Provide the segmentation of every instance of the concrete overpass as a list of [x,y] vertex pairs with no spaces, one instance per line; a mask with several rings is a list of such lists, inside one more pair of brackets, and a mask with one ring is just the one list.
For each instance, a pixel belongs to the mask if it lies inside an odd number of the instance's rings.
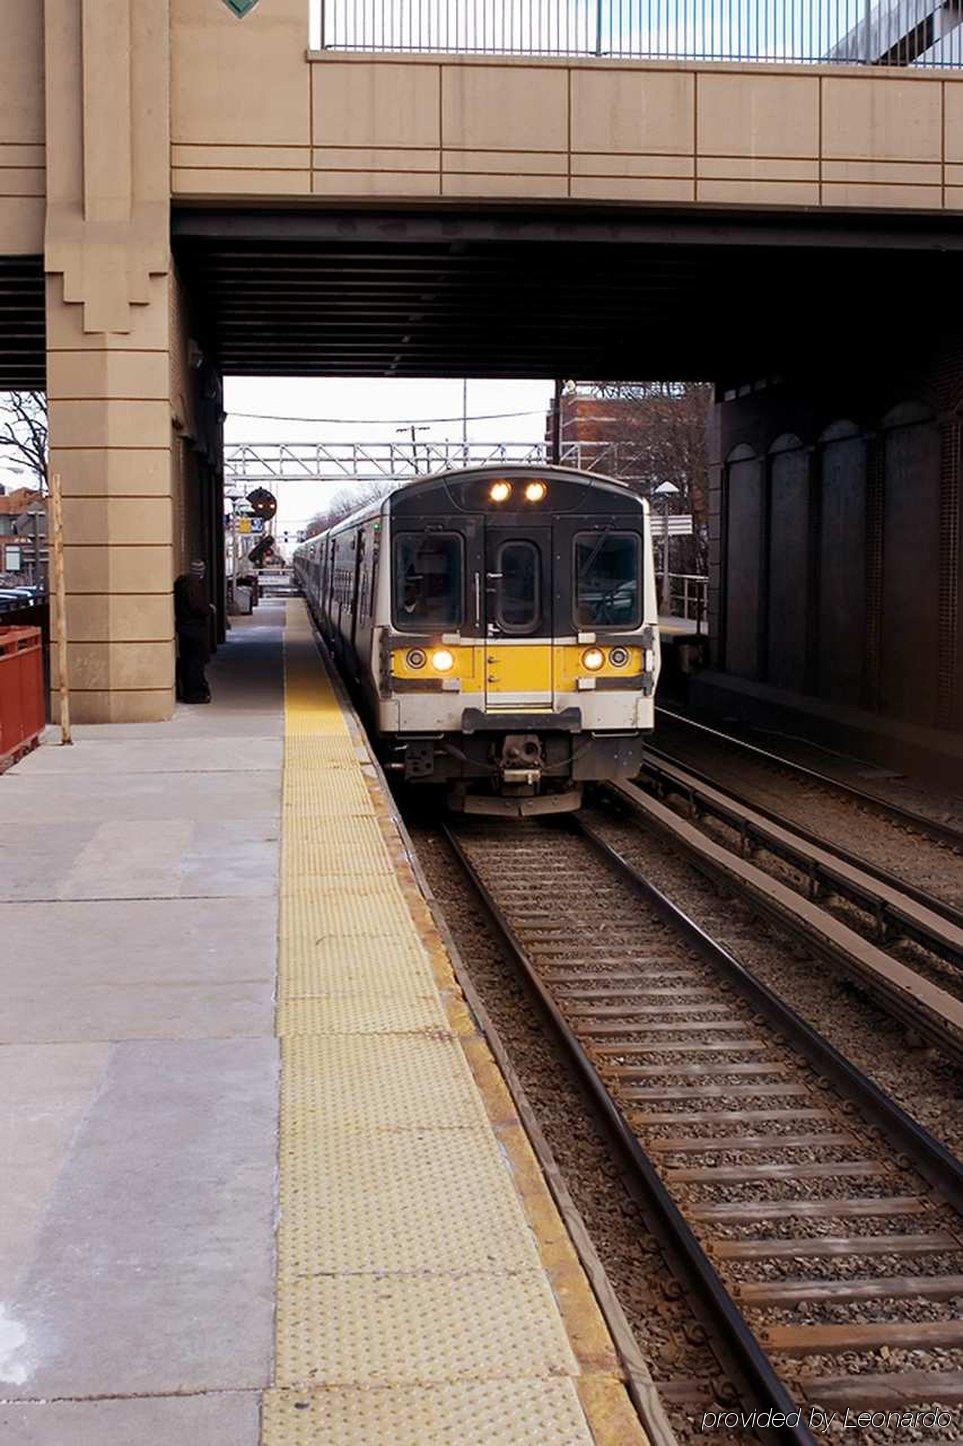
[[[64,477],[70,629],[77,713],[84,719],[161,719],[173,706],[172,579],[197,550],[217,558],[221,511],[220,377],[235,374],[713,376],[719,383],[713,534],[714,659],[724,682],[828,699],[943,731],[963,727],[959,658],[960,529],[956,294],[963,246],[963,71],[942,69],[310,51],[307,0],[265,0],[240,21],[221,0],[4,0],[5,46],[0,59],[0,385],[48,386],[53,465]],[[860,648],[913,681],[893,689],[880,672],[837,688],[820,671],[821,640],[842,597],[861,599],[839,649]],[[832,553],[843,500],[828,501],[831,477],[857,475],[884,480],[847,484],[847,547]],[[773,566],[784,537],[807,539],[785,580]],[[862,447],[832,451],[846,422]],[[862,572],[839,573],[857,538]]]

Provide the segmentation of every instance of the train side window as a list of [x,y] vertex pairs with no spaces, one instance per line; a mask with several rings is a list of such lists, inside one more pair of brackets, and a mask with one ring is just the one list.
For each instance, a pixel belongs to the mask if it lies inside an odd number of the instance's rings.
[[538,626],[541,610],[540,555],[535,544],[527,540],[513,540],[501,543],[496,552],[496,571],[499,575],[496,596],[496,624],[502,632],[514,634],[523,634],[533,632]]
[[394,538],[392,587],[394,623],[400,629],[429,630],[444,627],[457,627],[462,622],[464,582],[463,539],[457,534],[401,533]]
[[599,531],[577,533],[575,539],[574,622],[579,629],[609,626],[631,629],[641,624],[642,558],[641,540],[638,533]]

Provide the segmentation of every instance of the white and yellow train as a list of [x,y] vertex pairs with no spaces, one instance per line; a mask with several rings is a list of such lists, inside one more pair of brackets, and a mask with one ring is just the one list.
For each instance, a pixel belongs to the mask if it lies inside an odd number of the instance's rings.
[[631,777],[640,768],[643,734],[652,729],[660,650],[648,504],[621,482],[566,468],[513,466],[444,473],[410,482],[299,547],[294,570],[328,646],[357,697],[386,766],[403,773],[406,780],[447,785],[452,806],[471,812],[521,814],[565,811],[579,807],[582,781]]

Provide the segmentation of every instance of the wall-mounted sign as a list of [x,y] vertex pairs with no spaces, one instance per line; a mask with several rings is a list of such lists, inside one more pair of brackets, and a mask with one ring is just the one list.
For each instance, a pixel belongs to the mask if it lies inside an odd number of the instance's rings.
[[259,0],[222,0],[238,18],[244,18],[257,4]]

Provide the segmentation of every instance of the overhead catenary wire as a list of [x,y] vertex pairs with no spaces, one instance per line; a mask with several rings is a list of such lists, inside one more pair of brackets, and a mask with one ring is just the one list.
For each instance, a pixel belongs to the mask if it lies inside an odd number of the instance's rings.
[[495,420],[543,415],[547,408],[534,408],[529,410],[487,414],[473,414],[464,419],[462,415],[447,417],[423,418],[399,417],[395,418],[349,417],[328,418],[324,417],[262,414],[231,410],[226,413],[228,418],[235,418],[329,425],[369,425],[374,426],[440,424]]

